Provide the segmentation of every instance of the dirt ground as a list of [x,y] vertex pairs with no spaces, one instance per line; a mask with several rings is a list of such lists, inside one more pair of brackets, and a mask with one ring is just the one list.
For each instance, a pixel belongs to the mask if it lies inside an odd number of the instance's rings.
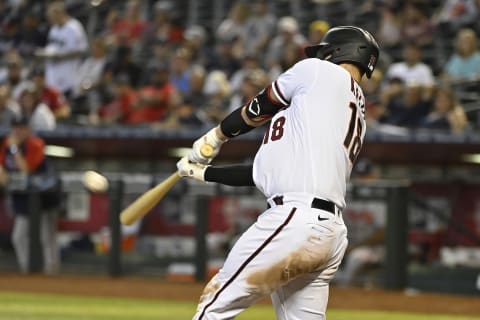
[[[113,278],[94,276],[72,276],[68,275],[56,276],[50,276],[30,275],[26,276],[15,274],[0,274],[0,291],[44,293],[78,295],[120,297],[171,300],[180,300],[197,301],[204,284],[165,281],[149,278]],[[404,292],[386,291],[375,289],[369,290],[354,288],[340,288],[332,287],[330,297],[329,308],[347,309],[395,310],[400,311],[445,314],[456,314],[480,316],[480,297],[470,297],[422,293],[408,294]],[[268,303],[267,299],[261,303]]]

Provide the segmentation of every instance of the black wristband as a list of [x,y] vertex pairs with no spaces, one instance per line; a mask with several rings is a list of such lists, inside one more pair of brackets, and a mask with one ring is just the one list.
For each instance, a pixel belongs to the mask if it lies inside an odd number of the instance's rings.
[[232,186],[255,186],[253,179],[253,165],[240,165],[218,166],[210,166],[206,168],[204,176],[206,181],[219,183]]
[[242,106],[231,113],[220,123],[220,127],[222,132],[226,137],[231,138],[245,133],[250,131],[256,127],[248,125],[245,121],[242,116]]

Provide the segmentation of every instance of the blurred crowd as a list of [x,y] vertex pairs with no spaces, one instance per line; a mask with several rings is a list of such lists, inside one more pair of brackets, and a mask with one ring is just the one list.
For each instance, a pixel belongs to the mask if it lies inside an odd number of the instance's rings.
[[[107,125],[143,125],[158,128],[191,128],[217,123],[225,114],[247,102],[281,73],[304,57],[303,49],[306,45],[319,43],[325,33],[335,24],[330,21],[328,15],[307,21],[299,21],[293,16],[276,16],[271,8],[273,1],[260,0],[232,2],[224,19],[215,27],[187,23],[186,19],[179,19],[182,1],[111,1],[105,0],[75,1],[0,0],[0,123],[6,127],[17,114],[29,116],[33,130],[53,130],[58,124]],[[480,53],[478,49],[478,38],[480,27],[480,0],[431,1],[427,0],[361,0],[361,12],[374,18],[366,27],[375,35],[382,49],[381,60],[372,77],[362,83],[367,100],[367,117],[370,125],[391,125],[410,128],[428,128],[464,132],[478,127],[476,110],[480,109]]]

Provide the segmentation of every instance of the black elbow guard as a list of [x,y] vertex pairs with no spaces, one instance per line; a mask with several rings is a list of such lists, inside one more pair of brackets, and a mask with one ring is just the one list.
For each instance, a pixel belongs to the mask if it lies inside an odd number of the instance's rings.
[[267,120],[273,117],[276,113],[282,109],[282,105],[277,104],[269,97],[269,93],[271,89],[270,86],[268,88],[263,90],[253,99],[246,105],[246,115],[251,122],[256,123],[262,123]]
[[220,124],[221,129],[224,135],[230,138],[248,132],[271,118],[279,111],[283,108],[283,106],[274,102],[269,96],[270,87],[261,91],[257,96],[244,106],[245,108],[245,112],[242,116],[242,111],[243,107],[239,108],[226,117]]

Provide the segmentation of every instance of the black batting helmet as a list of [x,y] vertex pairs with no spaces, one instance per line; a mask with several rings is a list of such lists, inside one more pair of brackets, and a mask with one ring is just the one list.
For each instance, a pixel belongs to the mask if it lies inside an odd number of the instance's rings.
[[358,27],[350,26],[340,26],[331,29],[326,33],[321,42],[317,45],[309,46],[305,48],[305,53],[307,57],[315,57],[327,60],[333,63],[338,64],[345,62],[354,64],[364,71],[367,77],[370,78],[373,71],[378,60],[379,54],[379,47],[376,41],[370,33]]

